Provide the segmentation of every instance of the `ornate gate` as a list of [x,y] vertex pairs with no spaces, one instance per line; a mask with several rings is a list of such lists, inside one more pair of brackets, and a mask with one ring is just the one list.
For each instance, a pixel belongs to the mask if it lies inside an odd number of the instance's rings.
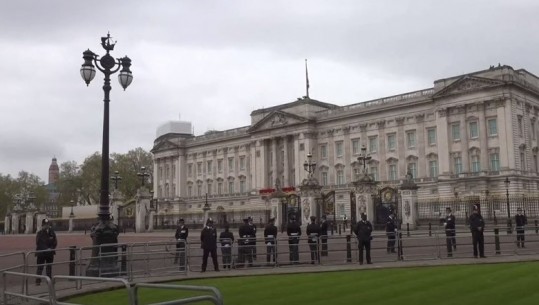
[[335,223],[336,221],[335,199],[335,191],[331,191],[326,194],[323,194],[321,200],[322,198],[322,214],[325,215],[328,221],[331,220]]
[[398,193],[397,189],[390,187],[386,187],[381,189],[377,195],[373,195],[374,207],[374,221],[373,223],[376,229],[382,229],[384,228],[390,214],[394,212],[396,216],[398,212]]

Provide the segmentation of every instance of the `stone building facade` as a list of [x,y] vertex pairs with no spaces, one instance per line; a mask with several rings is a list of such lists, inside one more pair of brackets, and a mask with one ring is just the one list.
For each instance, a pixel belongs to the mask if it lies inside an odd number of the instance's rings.
[[283,187],[296,187],[309,175],[303,168],[307,154],[311,152],[317,164],[315,175],[325,192],[335,190],[335,214],[338,219],[350,214],[351,191],[360,166],[358,159],[364,146],[371,158],[366,166],[368,173],[379,183],[378,187],[398,187],[409,171],[418,187],[417,197],[437,199],[457,196],[472,196],[505,194],[504,179],[510,178],[510,193],[529,193],[538,191],[538,155],[539,77],[523,69],[516,70],[509,66],[499,66],[468,74],[436,80],[431,88],[344,106],[329,104],[305,97],[293,102],[253,111],[250,125],[224,131],[213,131],[201,136],[173,133],[161,135],[154,141],[154,197],[158,200],[157,223],[167,220],[173,223],[181,216],[188,222],[200,222],[203,216],[203,205],[209,203],[213,216],[230,223],[239,221],[246,216],[253,216],[256,221],[279,210],[279,201],[262,198],[259,191],[274,187],[277,177]]

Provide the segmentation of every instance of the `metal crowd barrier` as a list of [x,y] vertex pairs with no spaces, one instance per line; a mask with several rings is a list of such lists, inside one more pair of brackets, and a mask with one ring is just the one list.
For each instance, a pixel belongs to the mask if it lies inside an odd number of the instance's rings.
[[216,287],[202,286],[181,285],[163,284],[159,284],[137,283],[134,288],[134,305],[139,305],[138,298],[138,292],[139,288],[167,289],[194,291],[212,292],[212,295],[207,295],[195,296],[176,300],[159,303],[149,304],[150,305],[176,305],[193,303],[197,303],[203,301],[209,301],[217,305],[223,305],[224,303],[222,295],[220,291]]
[[[21,304],[23,299],[27,301],[31,300],[46,304],[57,305],[55,290],[51,279],[47,276],[38,275],[18,272],[8,271],[4,271],[2,274],[3,279],[3,283],[2,295],[3,305],[17,304]],[[7,285],[7,276],[13,276],[20,277],[25,282],[27,282],[29,278],[34,279],[39,279],[45,282],[47,288],[48,294],[47,298],[36,296],[30,295],[24,291],[20,292],[9,291]]]
[[[15,272],[19,271],[24,273],[26,271],[26,267],[27,263],[25,252],[14,252],[12,253],[0,254],[0,261],[4,261],[8,260],[12,257],[14,257],[17,262],[9,267],[1,269],[0,268],[0,272],[10,271],[14,271]],[[25,293],[25,280],[23,277],[21,280],[20,290],[21,288],[21,293]],[[2,284],[3,286],[7,285],[6,279],[2,276]],[[20,262],[18,259],[16,258],[20,258]]]

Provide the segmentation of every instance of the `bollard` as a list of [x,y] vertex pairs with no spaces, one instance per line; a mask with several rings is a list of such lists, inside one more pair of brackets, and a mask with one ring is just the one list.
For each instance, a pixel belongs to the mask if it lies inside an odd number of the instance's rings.
[[352,262],[351,249],[351,235],[346,235],[346,246],[347,258],[347,262]]
[[69,246],[69,275],[71,276],[75,276],[76,264],[76,246]]
[[341,224],[339,224],[338,227],[338,232],[340,236],[341,234]]
[[402,237],[402,233],[403,232],[399,231],[397,237],[398,235],[398,251],[397,249],[398,256],[398,260],[401,261],[403,260],[403,250]]
[[127,245],[121,245],[121,252],[122,250],[121,259],[121,268],[120,273],[124,275],[128,274],[127,273]]
[[409,223],[406,224],[407,228],[407,236],[410,237]]
[[535,220],[535,230],[536,234],[539,234],[539,231],[538,220]]
[[330,227],[331,236],[332,235],[334,235],[334,223],[332,223]]
[[495,245],[496,255],[500,255],[501,254],[500,247],[499,230],[500,229],[496,228],[494,229],[495,239]]
[[432,226],[430,222],[429,223],[428,225],[429,229],[429,237],[432,236]]

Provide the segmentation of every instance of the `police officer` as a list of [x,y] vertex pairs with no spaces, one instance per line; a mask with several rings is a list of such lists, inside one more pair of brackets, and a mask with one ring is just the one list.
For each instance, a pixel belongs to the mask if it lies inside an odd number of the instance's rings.
[[213,220],[209,217],[203,230],[202,230],[200,239],[201,241],[201,246],[203,250],[202,272],[206,271],[208,256],[211,254],[212,259],[215,271],[219,271],[218,263],[217,258],[217,234],[216,230],[213,225]]
[[479,212],[479,208],[478,204],[473,206],[473,211],[469,219],[470,227],[472,235],[473,251],[475,259],[478,257],[478,249],[480,258],[485,258],[484,251],[484,237],[483,233],[485,224],[483,218]]
[[264,230],[264,234],[266,246],[267,253],[266,258],[267,263],[270,263],[271,261],[276,262],[276,244],[277,232],[277,228],[274,224],[275,220],[275,218],[270,218],[269,221]]
[[257,229],[255,224],[253,223],[253,219],[250,215],[248,218],[249,221],[248,221],[251,232],[250,241],[249,245],[250,245],[249,249],[251,253],[252,258],[255,262],[257,260],[256,243],[256,233]]
[[455,217],[452,213],[451,207],[447,207],[446,210],[446,216],[444,219],[444,223],[443,223],[445,230],[446,237],[447,255],[448,257],[452,257],[452,251],[457,249],[456,248],[456,242],[455,221]]
[[517,247],[520,248],[524,248],[525,247],[524,243],[525,237],[525,227],[527,224],[527,219],[526,215],[522,214],[522,208],[518,207],[520,208],[517,208],[517,213],[515,217],[516,230],[517,234]]
[[327,256],[328,254],[328,248],[327,244],[328,236],[328,223],[326,217],[326,215],[322,215],[321,220],[322,218],[322,221],[320,225],[320,231],[321,251],[321,256]]
[[233,233],[229,231],[229,225],[225,223],[224,231],[220,233],[220,237],[219,238],[221,245],[222,258],[223,266],[224,269],[231,269],[232,263],[232,246],[234,241],[234,237]]
[[177,242],[176,245],[176,252],[174,262],[174,264],[177,264],[179,258],[179,267],[180,271],[184,271],[186,267],[186,248],[187,240],[189,232],[188,227],[184,223],[184,219],[180,217],[178,224],[175,234],[175,238]]
[[357,223],[355,233],[358,240],[359,256],[359,264],[362,265],[363,263],[363,252],[365,248],[367,264],[372,264],[370,252],[372,236],[371,236],[373,228],[371,223],[367,219],[367,215],[363,213],[361,215],[361,220]]
[[[36,247],[37,267],[37,275],[42,275],[44,266],[46,270],[46,275],[51,279],[52,269],[52,264],[54,260],[55,251],[54,250],[57,246],[57,238],[54,230],[50,227],[50,223],[48,219],[42,219],[42,228],[37,232],[36,239]],[[41,285],[41,279],[36,277],[36,285]]]
[[316,222],[316,217],[311,215],[310,219],[311,223],[307,226],[307,231],[306,233],[308,237],[308,242],[310,250],[311,258],[311,264],[314,264],[319,261],[318,252],[318,242],[320,234],[320,227]]
[[288,242],[289,246],[289,258],[291,263],[295,264],[299,264],[299,251],[298,247],[301,234],[301,229],[300,225],[296,221],[296,217],[292,216],[288,224],[287,229],[287,234],[289,238]]
[[252,235],[252,229],[249,225],[249,221],[248,217],[243,219],[244,223],[239,228],[238,251],[238,265],[243,267],[247,259],[249,266],[252,266],[252,254],[251,250],[250,239]]
[[387,253],[396,253],[395,248],[397,226],[395,218],[394,212],[391,210],[386,223],[385,229],[387,237]]

